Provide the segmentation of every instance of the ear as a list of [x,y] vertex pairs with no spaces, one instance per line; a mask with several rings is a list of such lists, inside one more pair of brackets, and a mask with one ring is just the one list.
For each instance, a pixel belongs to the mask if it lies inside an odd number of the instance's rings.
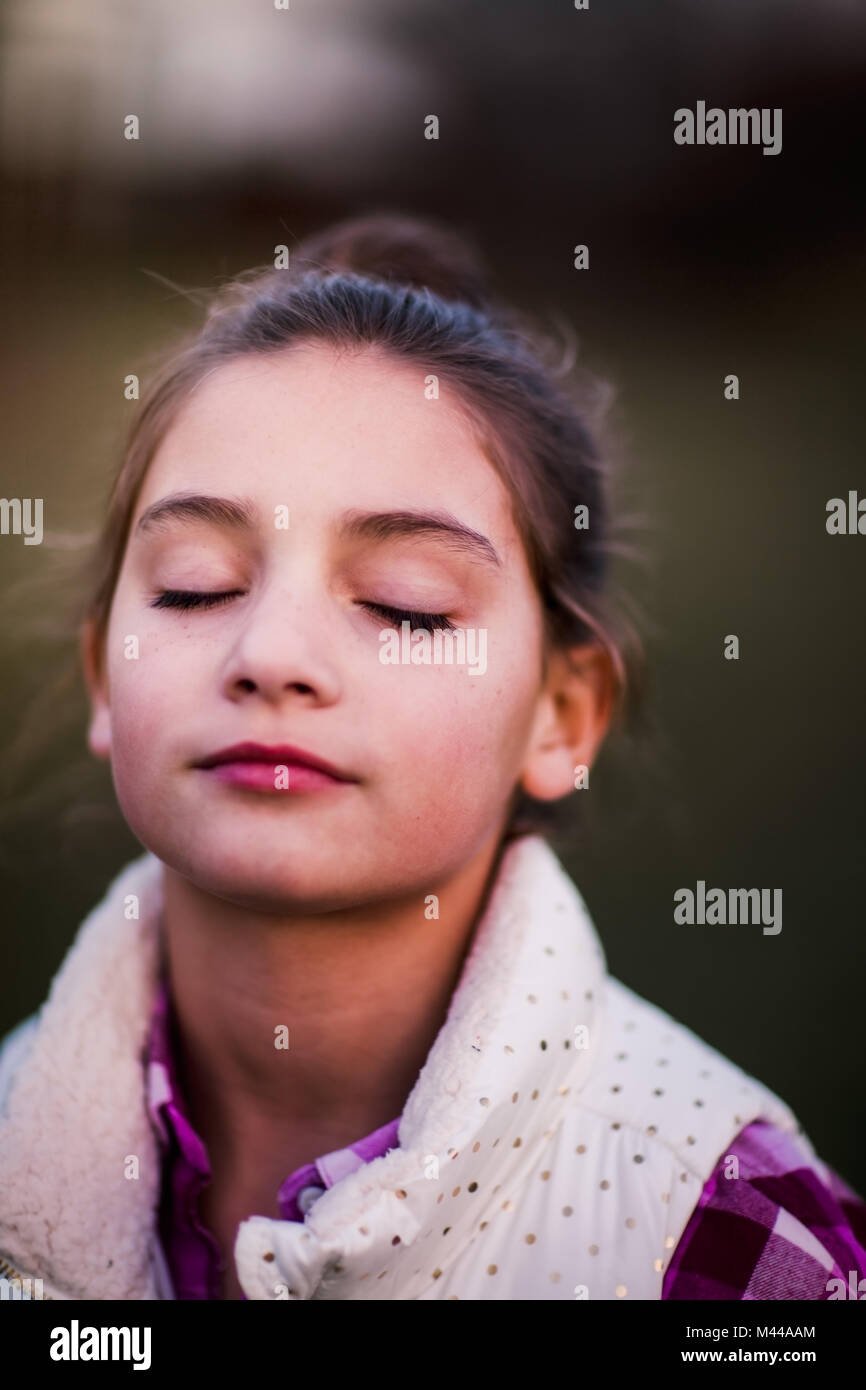
[[602,644],[592,643],[553,652],[548,659],[544,688],[541,693],[520,784],[529,795],[541,801],[557,800],[575,789],[575,767],[591,766],[608,730],[615,699],[616,679],[611,655]]
[[95,757],[108,761],[111,753],[111,722],[107,683],[103,658],[103,644],[92,620],[87,620],[82,627],[80,635],[80,651],[85,680],[90,701],[91,715],[88,731],[88,747]]

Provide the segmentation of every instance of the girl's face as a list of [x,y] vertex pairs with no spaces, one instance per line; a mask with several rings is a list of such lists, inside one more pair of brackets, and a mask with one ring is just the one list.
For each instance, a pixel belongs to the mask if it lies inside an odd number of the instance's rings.
[[[104,679],[93,692],[92,750],[111,760],[118,801],[133,832],[159,859],[208,892],[260,910],[326,910],[421,891],[455,873],[503,832],[509,797],[523,774],[539,729],[542,664],[542,612],[504,486],[447,394],[427,400],[424,374],[374,349],[344,354],[307,344],[278,354],[248,356],[217,368],[189,397],[150,465],[135,511],[107,631]],[[380,632],[399,627],[404,610],[416,631],[420,614],[442,615],[468,637],[464,665],[444,659],[420,665],[384,661]],[[329,763],[344,779],[311,774],[293,763],[287,745]],[[258,763],[201,764],[240,744],[258,745]]]

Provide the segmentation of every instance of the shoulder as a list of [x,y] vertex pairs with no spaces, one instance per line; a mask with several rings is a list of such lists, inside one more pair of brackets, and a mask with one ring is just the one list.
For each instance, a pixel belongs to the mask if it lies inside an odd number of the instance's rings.
[[681,1237],[664,1278],[664,1299],[813,1300],[859,1296],[850,1292],[866,1274],[866,1205],[834,1170],[805,1152],[800,1141],[769,1123],[757,1121],[744,1128],[718,1162]]
[[14,1076],[23,1062],[36,1029],[39,1017],[37,1012],[24,1019],[0,1040],[0,1113],[2,1113],[6,1096]]
[[640,996],[611,976],[606,977],[598,1035],[588,1041],[594,1057],[587,1082],[581,1089],[579,1104],[606,1119],[612,1126],[636,1129],[652,1147],[667,1149],[672,1159],[696,1178],[706,1180],[729,1143],[749,1122],[761,1118],[800,1138],[808,1150],[810,1146],[793,1111],[777,1094],[663,1009]]

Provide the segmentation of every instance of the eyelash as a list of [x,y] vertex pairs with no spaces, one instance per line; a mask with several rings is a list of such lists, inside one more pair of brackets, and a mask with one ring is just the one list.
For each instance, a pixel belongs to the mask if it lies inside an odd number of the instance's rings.
[[[242,591],[230,591],[222,593],[212,593],[192,591],[164,591],[152,602],[151,607],[186,611],[199,608],[213,608],[239,595]],[[408,620],[412,629],[425,628],[431,631],[436,628],[452,630],[454,626],[445,614],[411,611],[365,601],[358,605],[375,614],[396,623]]]

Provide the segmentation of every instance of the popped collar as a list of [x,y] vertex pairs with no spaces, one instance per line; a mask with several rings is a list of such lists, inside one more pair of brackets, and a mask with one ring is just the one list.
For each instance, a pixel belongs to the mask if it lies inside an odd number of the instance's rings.
[[[609,976],[601,945],[580,893],[543,838],[532,835],[507,845],[442,1028],[404,1107],[397,1148],[334,1183],[299,1222],[252,1216],[240,1224],[234,1250],[239,1282],[249,1299],[487,1299],[660,1298],[664,1268],[716,1162],[746,1123],[763,1117],[797,1138],[806,1162],[822,1166],[785,1102],[670,1017]],[[143,1058],[158,976],[162,865],[148,853],[126,867],[82,924],[44,1003],[0,1063],[0,1255],[25,1275],[42,1278],[48,1298],[147,1299],[172,1297],[156,1228],[161,1162],[146,1108]]]

